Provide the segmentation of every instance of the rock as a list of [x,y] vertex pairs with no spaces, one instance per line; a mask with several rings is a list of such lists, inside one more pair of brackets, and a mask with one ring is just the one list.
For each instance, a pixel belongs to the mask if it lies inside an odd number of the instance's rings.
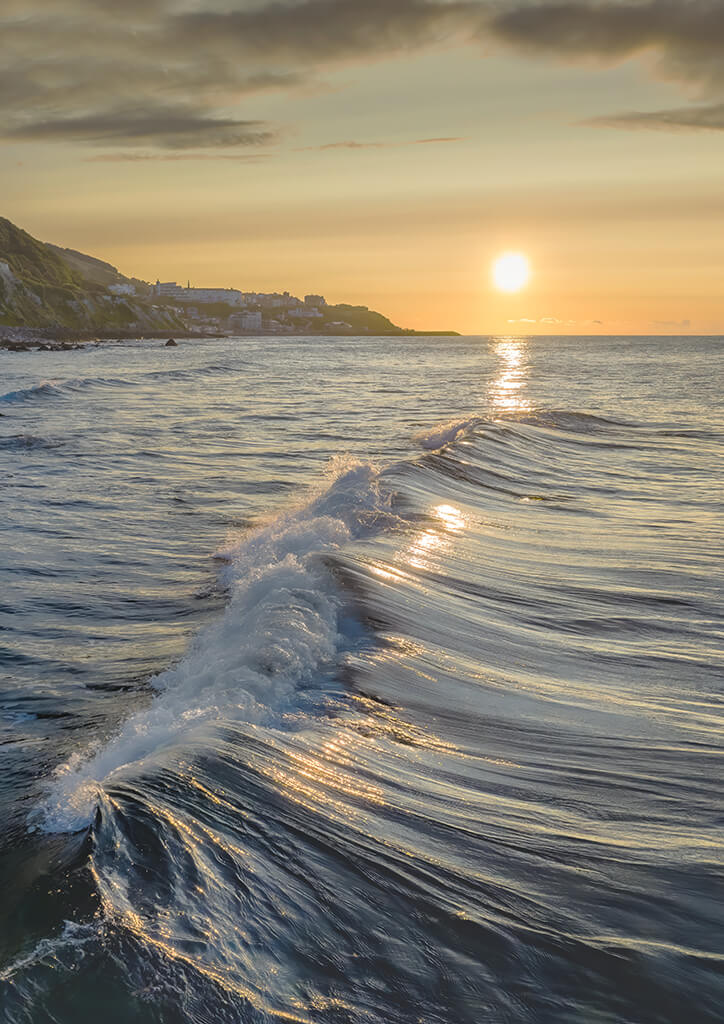
[[164,347],[177,347],[177,343],[174,338],[169,338],[166,343]]
[[28,343],[17,341],[10,339],[3,339],[2,343],[0,343],[5,350],[12,352],[26,352],[31,350],[31,347]]

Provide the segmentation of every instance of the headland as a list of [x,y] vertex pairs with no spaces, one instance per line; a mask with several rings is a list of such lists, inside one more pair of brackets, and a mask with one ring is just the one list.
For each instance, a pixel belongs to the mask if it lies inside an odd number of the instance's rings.
[[455,331],[418,331],[401,328],[385,316],[365,306],[328,303],[322,294],[312,294],[299,298],[288,291],[267,293],[228,288],[197,288],[159,280],[154,284],[121,274],[114,266],[93,256],[39,241],[6,219],[0,217],[0,349],[19,352],[27,348],[68,349],[85,342],[148,338],[191,338],[260,336],[265,335],[401,336],[456,335]]

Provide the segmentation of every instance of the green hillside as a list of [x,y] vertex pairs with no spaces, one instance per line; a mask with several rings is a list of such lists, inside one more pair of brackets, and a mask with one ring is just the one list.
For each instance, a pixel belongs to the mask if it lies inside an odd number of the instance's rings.
[[108,289],[110,285],[129,281],[111,266],[93,258],[41,242],[5,218],[0,218],[0,325],[45,328],[64,328],[80,330],[120,330],[137,325],[141,329],[165,329],[177,326],[177,320],[171,313],[152,309],[149,303],[135,297],[115,297]]
[[339,304],[322,308],[325,324],[329,323],[342,322],[349,324],[355,333],[368,333],[372,335],[379,335],[402,334],[403,330],[395,325],[386,317],[363,306],[356,306],[345,304]]

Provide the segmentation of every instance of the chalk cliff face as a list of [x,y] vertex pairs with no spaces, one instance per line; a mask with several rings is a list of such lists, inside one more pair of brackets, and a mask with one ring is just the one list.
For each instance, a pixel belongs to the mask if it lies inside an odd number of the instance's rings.
[[[150,289],[142,282],[126,278],[110,265],[92,257],[39,241],[4,218],[0,218],[0,325],[42,328],[54,327],[98,331],[132,328],[142,330],[163,330],[179,326],[177,318],[170,312],[153,308],[149,298]],[[123,285],[133,285],[137,295],[114,294],[113,289]]]

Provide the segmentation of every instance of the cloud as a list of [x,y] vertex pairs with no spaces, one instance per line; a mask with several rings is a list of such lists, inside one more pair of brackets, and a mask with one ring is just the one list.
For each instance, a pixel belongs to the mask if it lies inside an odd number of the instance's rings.
[[[491,39],[521,52],[573,61],[596,59],[608,65],[636,55],[651,58],[656,73],[695,89],[713,103],[680,111],[617,114],[599,123],[633,126],[720,128],[720,100],[724,91],[724,0],[511,0],[197,0],[2,0],[0,7],[0,138],[7,140],[77,143],[93,147],[123,146],[162,151],[244,149],[272,144],[278,129],[257,120],[250,106],[255,96],[270,90],[300,90],[319,86],[327,70],[453,44],[489,47]],[[331,142],[329,148],[380,148],[377,143]]]
[[[580,322],[574,319],[568,319],[566,320],[551,316],[544,316],[539,319],[531,318],[508,319],[507,324],[524,324],[529,325],[534,324],[538,324],[546,326],[577,326]],[[590,320],[581,322],[588,325],[593,324],[601,325],[603,321],[595,320]]]
[[242,148],[271,143],[275,130],[240,111],[256,94],[271,90],[297,90],[318,85],[325,69],[353,62],[367,62],[465,37],[472,16],[481,12],[480,0],[181,0],[6,0],[0,6],[0,139],[21,141],[72,142],[93,146],[122,145],[167,150]]
[[197,10],[177,15],[169,24],[172,38],[219,53],[279,60],[290,60],[302,65],[374,58],[412,50],[449,40],[461,32],[469,34],[471,16],[479,16],[482,6],[472,0],[326,0],[303,0],[295,3],[275,2],[262,6],[222,11]]
[[724,131],[724,102],[708,105],[693,106],[648,112],[637,111],[627,112],[590,119],[583,123],[608,127],[638,129]]
[[130,162],[128,163],[147,162],[214,161],[227,161],[243,163],[253,163],[262,162],[269,159],[269,153],[187,152],[145,152],[122,151],[97,154],[85,158],[85,162],[102,163]]
[[408,144],[415,145],[447,144],[466,141],[466,137],[461,136],[459,137],[435,137],[418,139]]
[[151,143],[162,148],[183,149],[198,147],[223,147],[254,146],[269,143],[275,139],[274,133],[266,129],[261,122],[207,117],[183,108],[158,107],[144,110],[109,110],[75,117],[57,118],[18,125],[6,131],[6,138],[22,140],[63,140],[98,144],[133,145],[147,145]]
[[410,140],[396,141],[367,141],[347,140],[329,143],[317,146],[301,147],[300,151],[356,150],[367,149],[400,148],[422,145],[450,144],[465,141],[465,137],[433,137]]
[[656,72],[663,77],[695,86],[704,92],[716,92],[724,86],[724,0],[646,0],[642,2],[600,2],[580,0],[577,2],[546,2],[518,5],[513,10],[497,10],[486,23],[486,31],[514,47],[530,53],[553,56],[570,61],[595,58],[605,63],[615,63],[636,55],[649,54],[654,56]]

